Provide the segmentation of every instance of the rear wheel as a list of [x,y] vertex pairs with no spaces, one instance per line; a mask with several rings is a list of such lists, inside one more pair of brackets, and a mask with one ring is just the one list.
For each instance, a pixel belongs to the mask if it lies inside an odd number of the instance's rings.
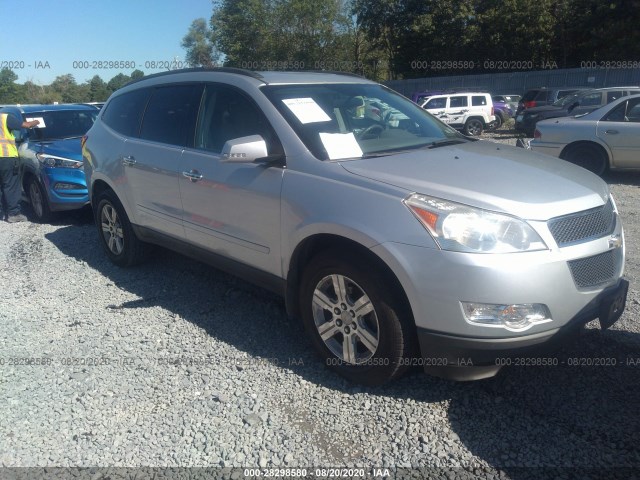
[[474,118],[467,120],[464,127],[464,133],[469,136],[478,136],[482,134],[484,127],[483,123],[481,120]]
[[379,272],[363,268],[368,263],[339,252],[323,252],[313,259],[305,270],[300,291],[300,304],[304,326],[315,348],[329,368],[351,381],[371,386],[385,383],[401,375],[410,362],[404,361],[414,354],[415,326],[408,310]]
[[580,166],[600,176],[601,176],[606,172],[608,165],[608,160],[606,155],[600,146],[593,144],[588,144],[584,143],[569,147],[562,156],[563,159]]
[[112,262],[120,266],[132,266],[145,259],[145,244],[137,238],[124,209],[114,192],[108,190],[100,193],[95,214],[95,221],[104,250]]
[[46,194],[38,181],[35,177],[30,177],[27,183],[27,191],[30,203],[35,217],[38,222],[47,222],[51,217],[51,211],[49,208]]

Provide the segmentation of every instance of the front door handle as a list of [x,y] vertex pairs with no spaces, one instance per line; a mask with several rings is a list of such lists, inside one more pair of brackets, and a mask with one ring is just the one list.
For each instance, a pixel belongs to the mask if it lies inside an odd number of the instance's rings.
[[183,176],[187,178],[192,182],[196,182],[204,177],[201,173],[194,169],[193,169],[188,172],[184,171],[182,172]]
[[605,133],[608,134],[617,134],[620,133],[616,130],[606,130]]
[[131,166],[136,164],[136,161],[134,157],[129,155],[127,156],[123,156],[122,159],[122,164],[126,166]]

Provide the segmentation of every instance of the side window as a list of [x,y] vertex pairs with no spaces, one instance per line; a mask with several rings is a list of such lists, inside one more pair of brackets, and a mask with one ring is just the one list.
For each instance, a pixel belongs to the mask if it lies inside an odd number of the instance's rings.
[[150,93],[150,89],[141,89],[120,95],[109,101],[101,115],[101,120],[110,127],[119,133],[128,136],[134,137],[138,135],[143,112]]
[[[535,99],[537,101],[547,101],[548,99],[549,91],[547,90],[540,90],[536,96]],[[560,95],[557,97],[560,98]]]
[[606,102],[607,104],[612,102],[624,96],[624,92],[622,91],[610,91],[606,93]]
[[603,119],[604,121],[617,122],[627,122],[640,123],[640,97],[634,97],[631,99],[623,102],[608,113]]
[[601,104],[602,95],[600,92],[596,93],[595,93],[584,96],[580,101],[580,106],[586,107],[593,106],[600,106]]
[[472,105],[475,106],[485,106],[488,104],[486,96],[472,96]]
[[450,97],[450,108],[457,108],[464,107],[468,106],[468,103],[467,96],[454,96]]
[[285,153],[273,129],[259,107],[248,97],[235,88],[222,85],[207,85],[197,126],[195,148],[221,153],[224,144],[229,140],[252,135],[261,135],[266,142],[269,154],[276,154]]
[[640,97],[636,96],[627,102],[628,104],[626,119],[626,121],[636,123],[640,123]]
[[446,98],[442,97],[438,97],[440,98],[433,98],[427,102],[427,104],[422,108],[429,109],[441,109],[446,108]]
[[140,133],[140,138],[178,146],[191,146],[193,141],[195,123],[202,94],[203,85],[173,85],[155,89],[146,109],[144,116]]

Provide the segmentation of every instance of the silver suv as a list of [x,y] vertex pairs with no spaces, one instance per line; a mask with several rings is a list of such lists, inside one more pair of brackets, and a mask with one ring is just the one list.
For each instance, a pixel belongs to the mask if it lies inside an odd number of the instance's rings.
[[582,168],[522,149],[467,138],[390,89],[356,76],[325,73],[249,72],[235,69],[195,70],[157,74],[129,84],[111,96],[83,143],[85,169],[99,237],[107,256],[117,265],[130,266],[142,260],[149,243],[162,245],[228,270],[285,296],[288,315],[302,321],[311,342],[328,366],[350,380],[372,385],[392,380],[413,364],[450,379],[474,379],[494,375],[510,356],[534,353],[598,316],[604,329],[617,320],[624,309],[628,284],[622,277],[624,261],[623,230],[615,204],[604,181]]

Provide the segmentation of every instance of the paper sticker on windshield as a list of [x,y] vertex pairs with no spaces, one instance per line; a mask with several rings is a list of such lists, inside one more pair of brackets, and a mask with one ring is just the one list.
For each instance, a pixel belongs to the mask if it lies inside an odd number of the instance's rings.
[[284,99],[283,102],[291,110],[301,123],[305,124],[309,123],[330,121],[331,119],[319,105],[311,98],[296,98],[294,99]]
[[43,118],[44,117],[33,117],[29,118],[26,118],[26,121],[31,122],[29,121],[37,120],[40,122],[35,128],[46,128],[45,122]]
[[357,158],[362,157],[363,153],[352,132],[344,134],[338,133],[320,133],[320,138],[331,160],[335,160],[349,158]]

